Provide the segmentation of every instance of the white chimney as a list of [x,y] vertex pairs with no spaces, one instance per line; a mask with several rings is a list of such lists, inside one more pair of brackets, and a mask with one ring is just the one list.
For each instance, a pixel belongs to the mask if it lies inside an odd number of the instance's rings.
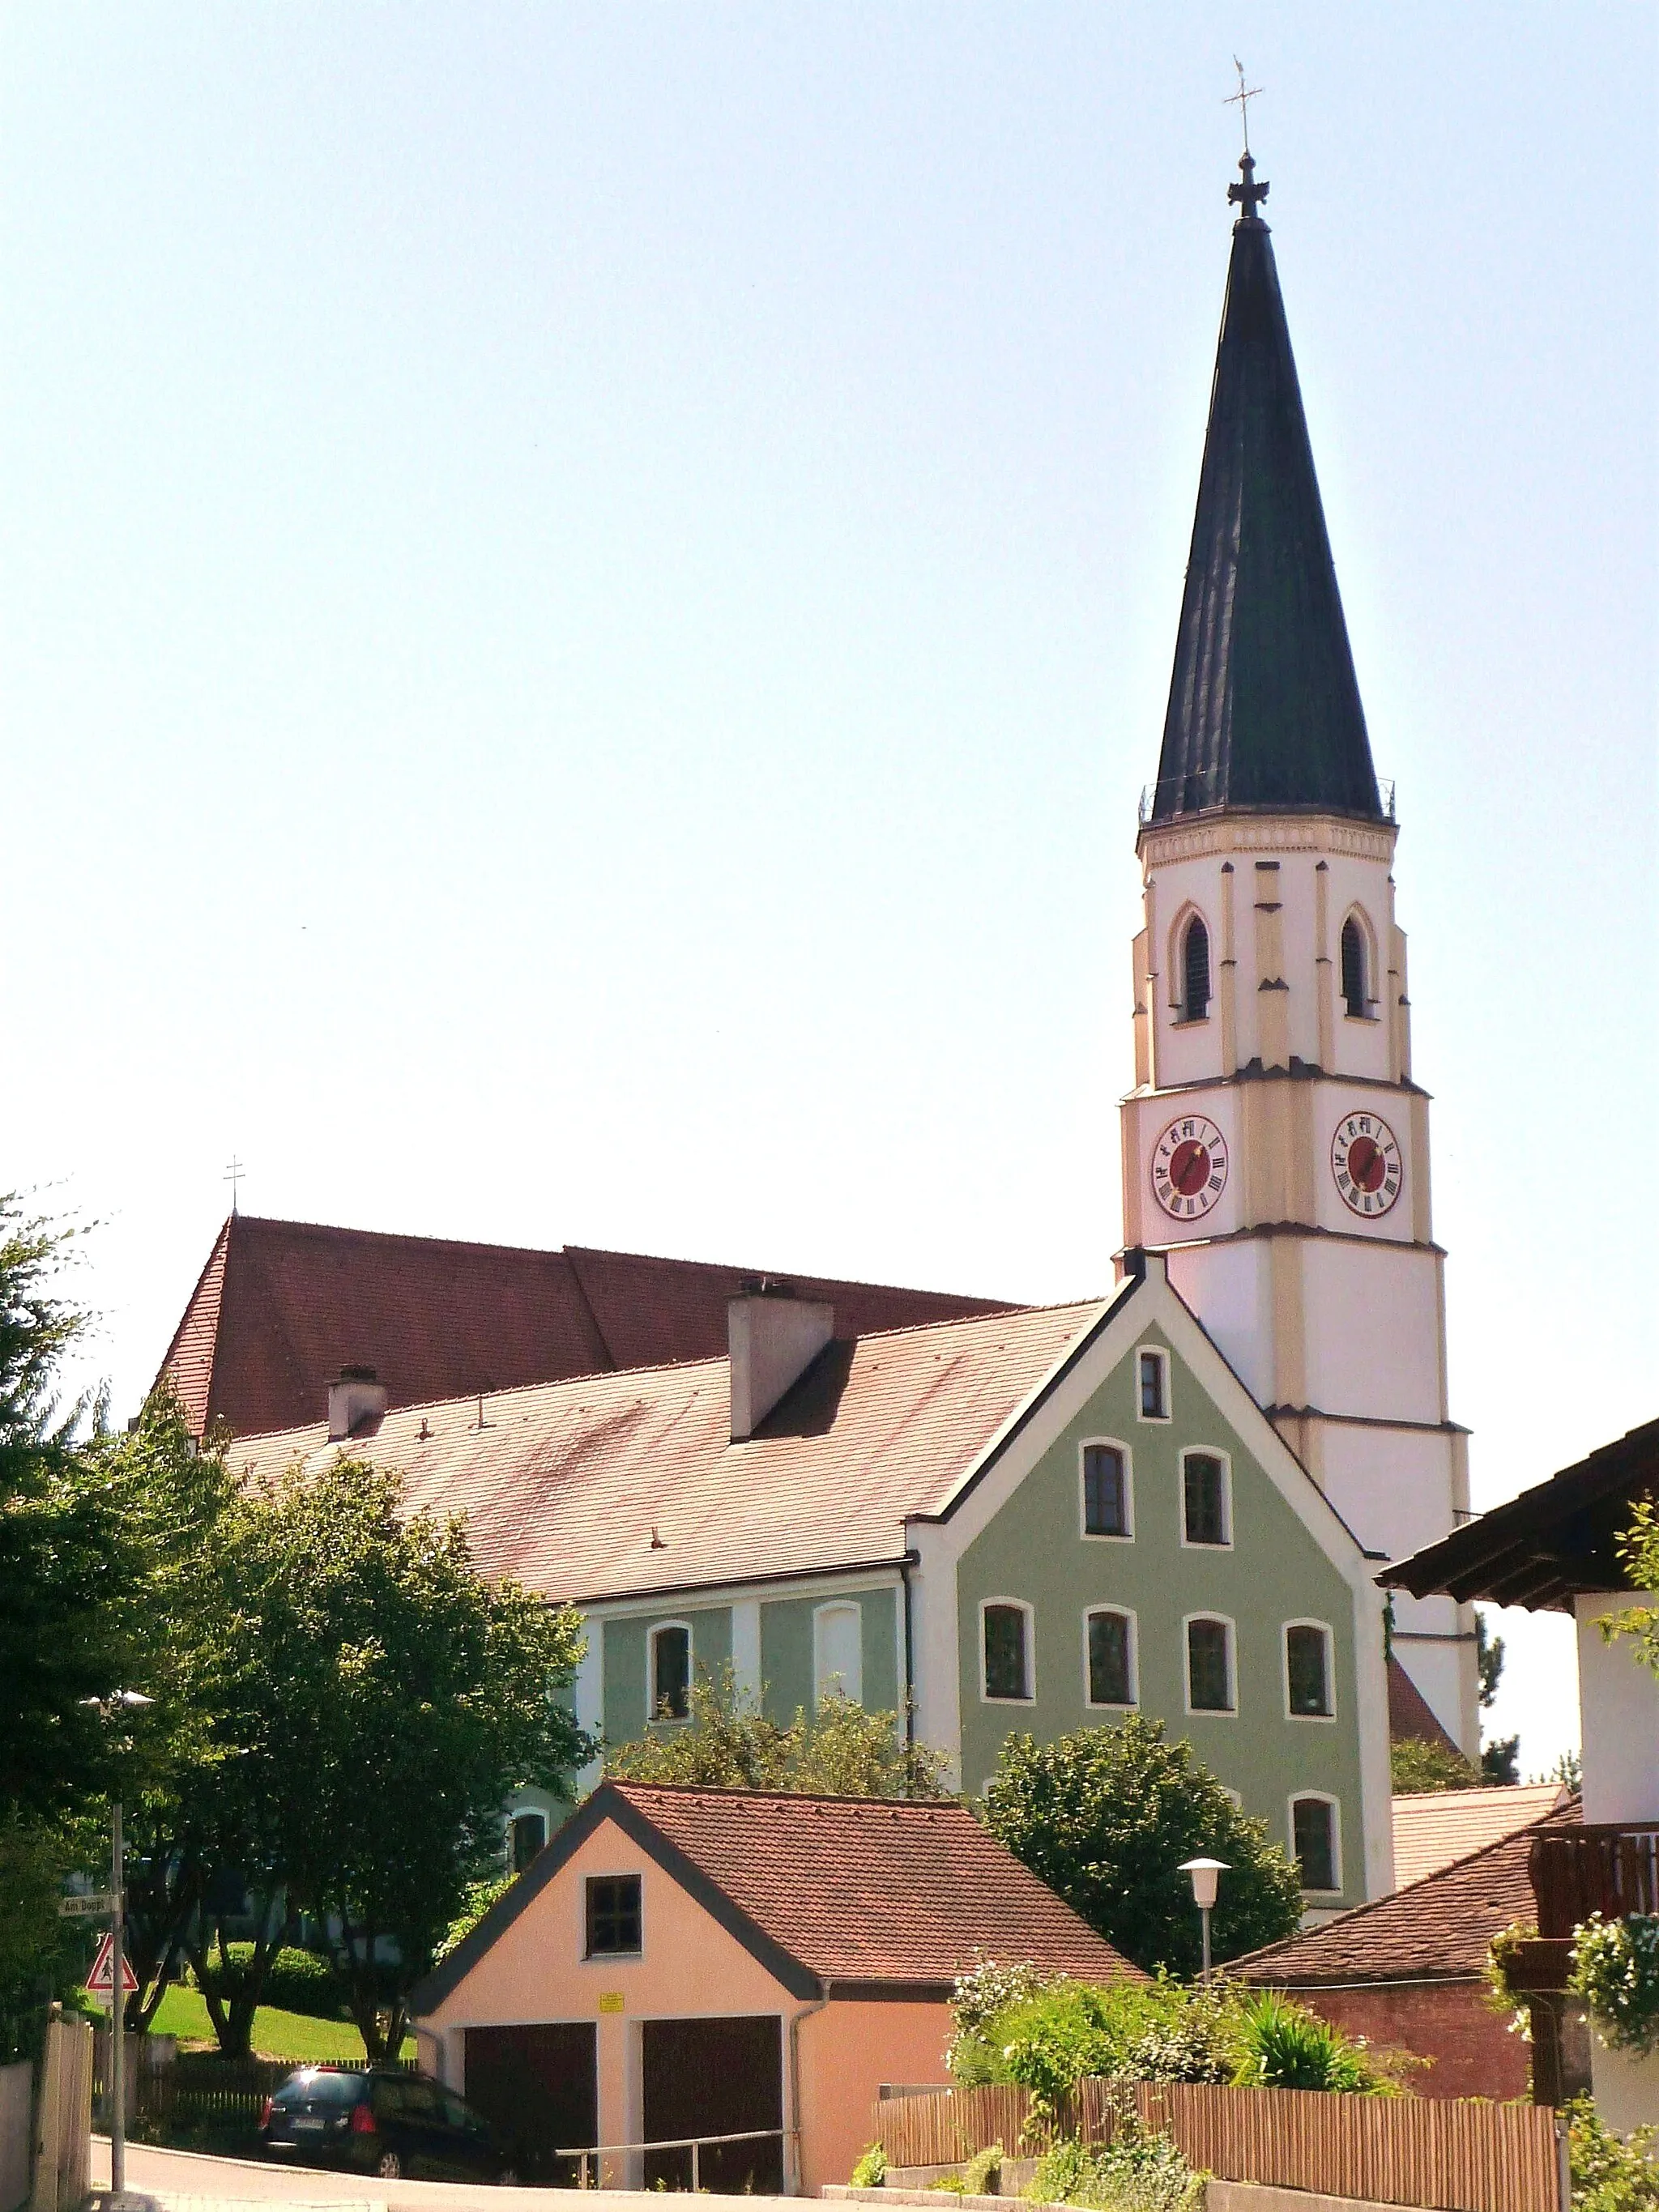
[[328,1390],[328,1440],[341,1441],[377,1428],[388,1407],[388,1388],[378,1381],[374,1367],[349,1364],[341,1368],[337,1380],[331,1382]]
[[731,1437],[733,1442],[747,1440],[833,1337],[834,1310],[830,1304],[797,1300],[788,1285],[750,1284],[727,1303],[731,1388]]

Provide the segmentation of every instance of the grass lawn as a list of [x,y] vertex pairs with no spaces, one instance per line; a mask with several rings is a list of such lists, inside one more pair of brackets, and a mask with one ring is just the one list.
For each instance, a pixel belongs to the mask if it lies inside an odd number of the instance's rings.
[[[362,2038],[353,2022],[328,2021],[272,2008],[259,2008],[255,2015],[251,2046],[257,2056],[307,2061],[362,2059],[365,2054]],[[196,1990],[173,1985],[167,1990],[152,2022],[152,2033],[178,2036],[181,2045],[199,2045],[214,2047],[213,2033],[204,1996]],[[416,2053],[413,2037],[405,2039],[403,2056],[412,2058]]]

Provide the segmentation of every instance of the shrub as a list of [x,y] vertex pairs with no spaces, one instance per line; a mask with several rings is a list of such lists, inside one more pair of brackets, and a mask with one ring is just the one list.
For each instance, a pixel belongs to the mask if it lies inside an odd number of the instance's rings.
[[[307,1950],[289,1948],[279,1950],[270,1962],[259,1995],[262,2005],[324,2020],[338,2020],[347,2015],[346,1990],[331,1961]],[[228,1944],[222,1955],[213,1955],[205,1970],[193,1972],[191,1978],[197,1986],[228,2002],[245,1985],[255,1948],[250,1942]]]
[[1271,1990],[1243,2005],[1238,2017],[1242,2055],[1233,2078],[1236,2086],[1268,2087],[1355,2094],[1399,2094],[1398,2087],[1371,2061],[1364,2043],[1353,2043],[1330,2024]]
[[1168,2136],[1146,2130],[1131,2106],[1119,2106],[1112,2142],[1091,2147],[1069,2138],[1056,2144],[1041,2160],[1029,2194],[1036,2200],[1097,2208],[1103,2212],[1194,2212],[1202,2204],[1205,2177],[1192,2169]]
[[887,2170],[887,2162],[884,2148],[878,2141],[867,2145],[855,2164],[850,2177],[850,2185],[855,2188],[878,2188],[884,2185]]
[[964,2195],[981,2196],[995,2193],[993,2185],[1000,2176],[1004,2154],[1002,2143],[998,2142],[982,2149],[966,2163],[963,2172],[963,2188]]
[[945,2049],[946,2064],[954,2081],[963,2087],[1009,2078],[1000,2067],[999,2048],[988,2037],[988,2025],[995,2017],[1049,1987],[1051,1980],[1029,1963],[1004,1967],[981,1956],[969,1972],[957,1978],[951,1998],[954,2032]]
[[1569,2147],[1574,2212],[1659,2212],[1659,2165],[1654,2162],[1659,2147],[1659,2128],[1644,2127],[1624,2137],[1603,2125],[1589,2097],[1578,2097],[1564,2107],[1569,2124]]
[[1576,1930],[1568,1987],[1584,2000],[1601,2039],[1610,2047],[1647,2056],[1659,2046],[1659,1916],[1633,1915],[1610,1922],[1596,1912]]

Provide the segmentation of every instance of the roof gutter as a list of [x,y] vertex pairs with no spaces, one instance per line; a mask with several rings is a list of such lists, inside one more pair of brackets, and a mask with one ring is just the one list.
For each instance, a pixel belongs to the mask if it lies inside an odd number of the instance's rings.
[[804,2190],[804,2142],[799,2032],[803,2021],[824,2009],[831,2002],[828,1985],[820,1982],[823,1993],[818,1999],[797,2008],[789,2022],[789,2045],[795,2194],[802,2194]]
[[654,1583],[629,1589],[600,1589],[586,1593],[541,1594],[548,1604],[587,1607],[688,1595],[702,1590],[757,1588],[795,1582],[817,1580],[901,1569],[902,1561],[899,1555],[890,1555],[866,1560],[778,1571],[771,1573],[713,1576],[679,1584]]
[[898,1563],[902,1594],[902,1617],[904,1678],[904,1711],[907,1753],[914,1753],[916,1738],[914,1666],[913,1604],[910,1568],[919,1563],[919,1553],[908,1549]]

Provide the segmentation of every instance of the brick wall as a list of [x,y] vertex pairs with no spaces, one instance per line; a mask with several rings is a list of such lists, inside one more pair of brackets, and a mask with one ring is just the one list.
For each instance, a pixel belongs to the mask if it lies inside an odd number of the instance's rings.
[[1530,2093],[1530,2046],[1519,2033],[1510,2033],[1505,2017],[1489,2008],[1483,1983],[1467,1981],[1400,1987],[1355,1986],[1346,1990],[1290,1990],[1297,2000],[1350,2035],[1361,2036],[1380,2049],[1401,2048],[1435,2063],[1409,2075],[1410,2087],[1419,2096],[1449,2099],[1478,2096],[1502,2100],[1526,2097]]

